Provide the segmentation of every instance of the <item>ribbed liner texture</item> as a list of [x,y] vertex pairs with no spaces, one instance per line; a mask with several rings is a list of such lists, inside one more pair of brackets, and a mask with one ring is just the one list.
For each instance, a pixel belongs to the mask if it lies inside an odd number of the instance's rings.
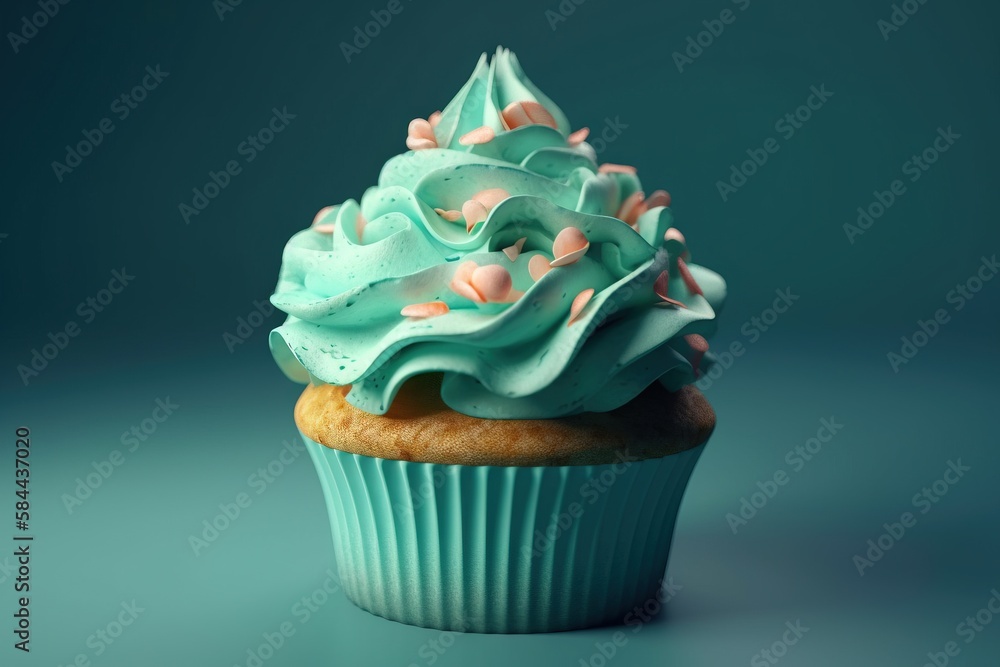
[[704,445],[662,458],[583,466],[521,467],[443,465],[371,458],[324,447],[303,436],[320,477],[331,521],[335,556],[346,595],[358,606],[380,616],[408,624],[450,630],[495,633],[551,632],[621,622],[627,613],[653,596],[664,573],[681,496]]

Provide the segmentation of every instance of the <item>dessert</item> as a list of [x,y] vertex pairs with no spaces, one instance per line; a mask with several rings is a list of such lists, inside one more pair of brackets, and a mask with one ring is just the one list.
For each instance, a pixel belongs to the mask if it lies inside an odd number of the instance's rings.
[[487,632],[533,632],[569,629],[613,621],[651,595],[663,573],[681,494],[716,421],[710,405],[691,384],[712,362],[707,342],[726,291],[722,277],[691,262],[685,238],[673,225],[669,194],[658,190],[646,196],[632,166],[597,162],[585,128],[572,128],[562,111],[527,79],[513,53],[501,48],[491,60],[484,55],[467,83],[443,110],[409,122],[405,152],[387,161],[376,184],[360,198],[322,209],[311,224],[288,241],[272,303],[289,316],[269,337],[276,362],[291,379],[308,384],[294,414],[319,473],[329,509],[338,565],[348,596],[361,607],[387,618],[429,627]]

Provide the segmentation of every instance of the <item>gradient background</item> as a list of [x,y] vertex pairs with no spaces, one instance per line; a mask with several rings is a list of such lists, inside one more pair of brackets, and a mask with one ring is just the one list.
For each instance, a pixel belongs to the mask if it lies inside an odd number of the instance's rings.
[[[68,665],[81,653],[95,665],[247,665],[247,653],[286,620],[297,630],[265,665],[602,665],[594,644],[609,641],[616,627],[540,636],[458,635],[443,654],[433,648],[443,634],[384,621],[356,609],[338,592],[302,625],[291,606],[321,585],[334,561],[318,480],[306,455],[289,464],[259,496],[248,480],[296,436],[290,410],[299,391],[273,367],[265,335],[281,318],[273,314],[231,353],[222,340],[274,287],[283,243],[321,207],[361,195],[387,158],[403,150],[407,121],[442,107],[466,80],[479,54],[502,44],[516,50],[530,77],[579,125],[599,129],[608,117],[629,125],[600,158],[636,165],[647,188],[666,187],[698,261],[726,276],[731,293],[713,348],[741,340],[748,351],[706,389],[719,415],[719,427],[696,470],[680,516],[668,573],[683,587],[658,618],[629,637],[607,665],[746,665],[797,619],[811,629],[779,662],[783,665],[920,665],[952,639],[962,648],[953,665],[995,665],[1000,655],[1000,618],[965,644],[955,626],[984,607],[1000,580],[996,426],[1000,281],[990,282],[958,313],[945,295],[1000,249],[995,200],[1000,148],[999,7],[991,2],[929,0],[886,41],[875,23],[891,14],[891,2],[750,2],[745,11],[729,1],[656,3],[587,0],[553,30],[545,14],[560,3],[411,3],[348,65],[338,46],[386,4],[242,3],[220,20],[210,0],[190,3],[69,3],[15,54],[6,42],[2,51],[5,215],[0,230],[3,452],[0,461],[0,542],[12,544],[14,428],[32,428],[33,650],[29,656],[11,648],[12,575],[0,549],[1,664]],[[901,174],[902,164],[950,125],[962,137],[853,245],[841,227]],[[972,469],[862,578],[851,561],[957,458]],[[835,95],[725,203],[715,184],[774,132],[774,123],[823,83]],[[237,144],[266,125],[275,106],[297,118],[187,226],[177,208],[237,153]],[[77,312],[123,266],[137,278],[25,387],[16,370]],[[157,397],[181,405],[81,506],[68,513],[61,498],[121,444],[121,434],[151,415]],[[953,317],[912,361],[894,373],[885,356],[940,307]],[[792,480],[734,535],[724,518],[779,468]],[[50,165],[106,116],[117,128],[60,183]],[[195,555],[187,540],[242,491],[253,503],[206,549]],[[813,436],[825,416],[846,426],[801,472],[791,472],[784,453]],[[737,18],[681,73],[671,56],[728,7]],[[108,107],[158,63],[170,76],[123,121]],[[801,299],[754,342],[742,327],[771,304],[777,288],[788,288]],[[101,654],[87,639],[134,599],[145,611]],[[39,8],[34,2],[15,0],[0,10],[4,35]]]

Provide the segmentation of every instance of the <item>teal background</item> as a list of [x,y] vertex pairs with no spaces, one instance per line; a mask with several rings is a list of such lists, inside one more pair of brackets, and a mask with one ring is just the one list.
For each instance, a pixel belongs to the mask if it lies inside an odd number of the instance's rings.
[[[784,665],[921,665],[948,641],[960,642],[954,665],[993,665],[1000,654],[1000,621],[995,620],[966,645],[954,630],[1000,587],[995,413],[999,282],[993,280],[958,312],[946,295],[1000,248],[995,208],[1000,100],[1000,7],[987,2],[929,0],[886,41],[875,23],[891,14],[891,2],[787,3],[674,2],[663,4],[587,0],[553,30],[544,14],[558,2],[490,4],[403,2],[403,11],[348,65],[337,45],[385,5],[244,2],[220,21],[211,2],[67,4],[16,54],[5,37],[1,50],[6,213],[0,226],[2,336],[0,504],[13,503],[13,431],[21,424],[32,428],[33,652],[17,653],[5,626],[2,664],[68,665],[82,652],[96,665],[247,665],[247,651],[286,620],[297,630],[265,665],[601,665],[593,653],[621,627],[544,636],[459,636],[443,654],[431,648],[441,633],[394,624],[358,611],[337,592],[303,624],[291,608],[321,585],[334,561],[319,485],[306,456],[295,460],[258,495],[250,480],[296,436],[290,410],[299,391],[274,368],[266,349],[266,331],[281,321],[274,313],[231,353],[223,339],[273,288],[284,241],[321,207],[361,195],[386,159],[404,149],[406,122],[443,106],[465,81],[479,54],[501,44],[516,51],[531,78],[579,125],[599,129],[609,117],[628,125],[600,159],[636,165],[647,188],[665,187],[696,258],[728,279],[731,294],[712,348],[743,342],[746,352],[705,389],[719,416],[718,428],[696,469],[679,520],[668,574],[683,587],[658,618],[627,638],[608,665],[746,665],[798,618],[811,629],[779,662]],[[972,469],[862,578],[851,561],[957,458]],[[949,125],[962,137],[867,231],[850,244],[842,227],[901,175],[902,165]],[[237,144],[266,125],[275,106],[297,118],[187,226],[177,207],[238,153]],[[774,124],[822,84],[835,95],[725,203],[715,183],[775,132]],[[181,405],[82,505],[69,514],[61,497],[121,445],[121,434],[151,415],[157,397]],[[790,482],[735,535],[724,518],[780,468],[789,472]],[[117,128],[60,183],[50,164],[106,116]],[[210,547],[195,555],[188,538],[242,491],[253,501]],[[81,333],[25,387],[16,369],[72,319]],[[885,358],[941,307],[951,318],[898,374]],[[123,121],[114,117],[109,105],[157,63],[171,75]],[[727,7],[737,18],[681,73],[671,56]],[[123,265],[137,278],[89,324],[75,310]],[[846,426],[799,472],[783,458],[831,416]],[[86,641],[133,599],[146,611],[100,656]],[[758,337],[753,322],[785,287],[801,298]],[[4,36],[38,5],[19,0],[0,9]],[[9,626],[15,593],[0,555],[0,609]]]

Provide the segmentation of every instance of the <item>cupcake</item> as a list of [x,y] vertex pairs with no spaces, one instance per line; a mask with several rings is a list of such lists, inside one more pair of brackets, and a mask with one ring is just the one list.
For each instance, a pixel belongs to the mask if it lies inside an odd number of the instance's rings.
[[661,190],[645,195],[633,167],[598,162],[586,128],[573,129],[561,110],[527,79],[514,54],[501,48],[491,60],[483,55],[467,83],[443,110],[409,122],[406,151],[385,163],[376,185],[356,201],[326,207],[287,243],[272,303],[289,317],[270,336],[271,351],[286,376],[307,385],[293,413],[319,475],[331,523],[335,558],[347,596],[361,608],[395,621],[447,630],[501,633],[559,631],[617,622],[655,593],[665,569],[680,501],[690,474],[716,423],[711,406],[692,384],[713,362],[707,342],[726,291],[722,277],[692,262],[684,237],[673,225],[669,194]]

